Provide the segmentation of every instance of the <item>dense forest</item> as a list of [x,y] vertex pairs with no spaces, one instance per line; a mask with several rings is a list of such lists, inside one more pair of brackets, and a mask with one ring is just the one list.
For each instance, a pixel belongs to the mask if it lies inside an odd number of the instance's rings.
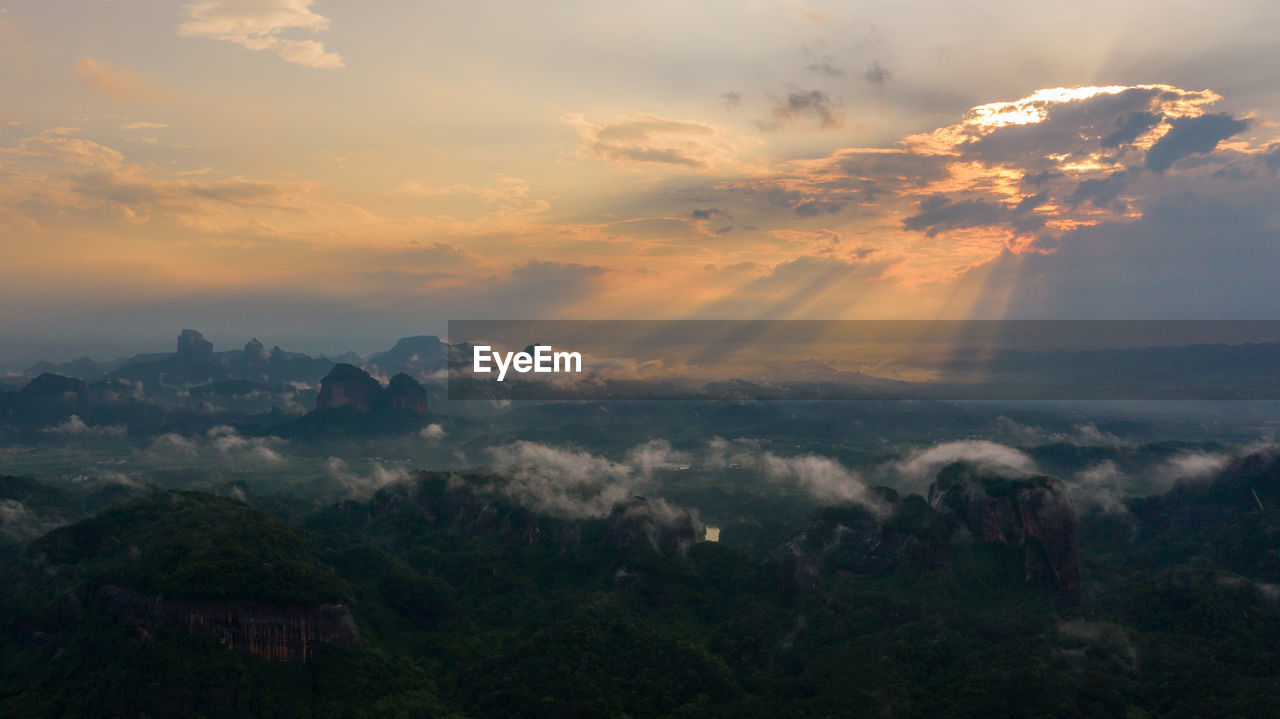
[[[600,519],[557,519],[483,493],[484,477],[425,472],[383,488],[369,499],[304,510],[279,498],[155,490],[98,510],[101,500],[26,479],[4,477],[0,494],[36,515],[77,521],[30,537],[4,537],[0,626],[0,716],[455,716],[459,717],[1164,716],[1273,716],[1280,708],[1280,541],[1280,457],[1260,452],[1235,462],[1210,482],[1188,483],[1109,512],[1089,511],[1079,518],[1079,591],[1033,573],[1026,548],[976,538],[937,509],[941,500],[877,489],[878,513],[863,505],[833,505],[764,538],[740,528],[705,542],[697,518],[657,500],[633,498]],[[304,662],[230,649],[178,619],[226,612],[229,605],[244,615],[328,607],[354,622],[358,640],[314,642]],[[1056,479],[1031,477],[1015,480],[986,478],[963,501],[1052,487]],[[973,474],[964,466],[949,466],[933,487],[941,494]]]

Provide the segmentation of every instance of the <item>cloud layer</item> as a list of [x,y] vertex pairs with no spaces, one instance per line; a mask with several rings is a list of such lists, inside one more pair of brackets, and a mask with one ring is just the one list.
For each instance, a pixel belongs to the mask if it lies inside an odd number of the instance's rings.
[[329,69],[344,67],[343,57],[327,50],[322,42],[308,39],[304,40],[288,38],[286,34],[323,32],[329,28],[329,19],[310,10],[314,0],[201,0],[184,6],[189,20],[178,27],[178,33],[185,37],[211,38],[240,45],[251,50],[269,50],[287,61],[312,68]]

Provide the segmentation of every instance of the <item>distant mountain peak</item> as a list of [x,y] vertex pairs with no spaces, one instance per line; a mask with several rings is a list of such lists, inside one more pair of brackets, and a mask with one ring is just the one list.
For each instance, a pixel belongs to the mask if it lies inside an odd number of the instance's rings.
[[213,351],[213,344],[205,339],[201,333],[192,329],[184,329],[177,340],[177,354],[185,358],[206,360],[211,358]]
[[450,346],[433,335],[420,335],[400,338],[391,349],[371,355],[365,365],[383,375],[391,375],[397,373],[406,373],[420,377],[446,368],[449,358]]
[[245,345],[244,350],[245,355],[249,358],[263,360],[267,359],[267,354],[263,344],[255,337]]
[[56,399],[68,396],[83,397],[89,393],[86,384],[79,379],[51,373],[44,373],[27,384],[20,392],[22,396],[27,397],[49,399]]

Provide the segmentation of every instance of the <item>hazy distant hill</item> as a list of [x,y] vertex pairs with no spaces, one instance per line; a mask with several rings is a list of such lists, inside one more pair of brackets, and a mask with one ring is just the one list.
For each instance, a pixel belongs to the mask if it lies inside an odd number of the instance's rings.
[[333,358],[286,351],[277,346],[269,350],[255,337],[241,349],[217,351],[197,330],[187,329],[180,334],[173,353],[145,353],[102,363],[87,357],[60,363],[41,361],[31,366],[11,382],[23,382],[42,374],[56,374],[91,382],[106,378],[119,378],[186,387],[230,380],[242,380],[267,383],[297,382],[315,385],[338,363],[353,364],[385,378],[401,373],[422,380],[445,369],[452,357],[469,348],[455,348],[434,336],[416,336],[401,338],[389,349],[364,358],[353,352],[346,352]]

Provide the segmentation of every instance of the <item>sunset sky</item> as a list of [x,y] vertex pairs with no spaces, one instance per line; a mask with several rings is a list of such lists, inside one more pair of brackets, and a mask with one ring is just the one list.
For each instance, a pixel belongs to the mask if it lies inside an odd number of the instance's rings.
[[1280,4],[1272,2],[658,2],[446,2],[299,0],[27,0],[0,2],[0,365],[168,349],[182,327],[199,328],[223,350],[254,337],[301,352],[375,351],[406,335],[441,332],[448,318],[1280,318]]

